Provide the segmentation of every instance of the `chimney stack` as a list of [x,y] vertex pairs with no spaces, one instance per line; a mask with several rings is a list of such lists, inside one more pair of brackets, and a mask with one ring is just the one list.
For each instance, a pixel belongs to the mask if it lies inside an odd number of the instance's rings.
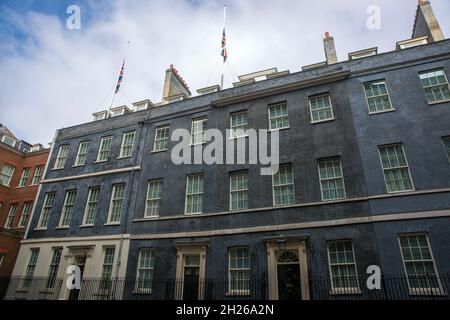
[[324,47],[325,51],[326,61],[328,65],[338,63],[333,36],[332,38],[328,32],[325,33],[324,43]]
[[165,80],[164,83],[162,100],[162,104],[166,104],[170,102],[170,98],[180,96],[188,99],[192,95],[187,84],[184,80],[180,75],[177,69],[171,64],[169,69],[166,70]]
[[419,0],[412,34],[412,39],[424,36],[428,36],[428,43],[443,40],[445,39],[442,31],[438,22],[431,6],[430,2],[425,0]]

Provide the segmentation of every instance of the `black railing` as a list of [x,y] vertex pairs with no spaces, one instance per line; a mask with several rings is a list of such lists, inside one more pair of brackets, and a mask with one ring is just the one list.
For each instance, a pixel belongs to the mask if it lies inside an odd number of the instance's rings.
[[[5,278],[2,286],[7,289],[4,299],[53,300],[62,299],[85,300],[175,300],[265,300],[269,299],[269,289],[266,279],[240,279],[236,281],[209,279],[184,280],[180,279],[151,280],[147,279],[143,280],[116,278],[108,280],[97,278],[86,278],[81,281],[81,288],[69,290],[60,278],[22,278],[12,277],[7,286]],[[424,276],[408,279],[403,276],[383,276],[380,281],[380,289],[369,289],[367,285],[367,277],[352,278],[351,281],[341,281],[342,279],[331,281],[329,277],[311,275],[308,282],[310,300],[449,300],[450,286],[450,276]],[[299,288],[305,286],[292,286],[291,288]]]

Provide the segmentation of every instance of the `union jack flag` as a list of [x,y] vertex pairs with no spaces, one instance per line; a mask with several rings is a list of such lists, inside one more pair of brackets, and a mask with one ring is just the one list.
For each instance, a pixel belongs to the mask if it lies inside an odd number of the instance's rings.
[[222,43],[221,49],[222,47],[221,55],[223,56],[224,62],[227,60],[227,55],[226,42],[226,38],[225,27],[223,30]]
[[118,80],[116,85],[115,94],[117,94],[119,92],[123,77],[124,71],[125,60],[124,58],[122,65],[119,75]]

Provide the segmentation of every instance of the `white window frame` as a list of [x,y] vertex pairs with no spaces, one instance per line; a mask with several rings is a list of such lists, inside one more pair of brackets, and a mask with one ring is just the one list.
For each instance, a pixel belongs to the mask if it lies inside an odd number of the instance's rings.
[[[160,207],[160,205],[162,197],[163,179],[154,179],[148,181],[147,188],[146,199],[144,215],[145,218],[154,218],[159,217]],[[149,198],[150,192],[150,186],[154,187],[154,184],[159,184],[159,197],[153,198]],[[157,213],[152,215],[148,215],[149,206],[149,202],[158,202],[158,206]]]
[[25,275],[21,285],[22,288],[29,288],[33,279],[38,260],[39,260],[40,250],[39,248],[31,248],[30,251],[30,255],[28,261],[27,267],[26,267],[24,275]]
[[[118,158],[119,159],[128,158],[132,157],[133,154],[134,144],[136,136],[136,131],[131,131],[123,134],[121,146],[120,150],[120,154]],[[131,135],[133,136],[132,143],[128,145],[125,145],[126,138]],[[126,148],[130,148],[130,153],[128,154],[124,154],[125,147]]]
[[419,76],[419,80],[423,89],[424,90],[428,105],[432,105],[442,103],[450,101],[450,99],[439,100],[431,102],[428,99],[428,97],[426,93],[426,89],[429,89],[434,87],[438,87],[445,86],[445,83],[441,84],[425,86],[422,84],[422,80],[420,76],[424,74],[428,74],[440,71],[442,71],[443,74],[446,81],[447,88],[448,88],[450,92],[450,85],[445,71],[444,68],[438,68],[440,69],[435,69],[419,72]]
[[[108,291],[112,289],[110,287],[112,284],[112,276],[114,272],[115,258],[116,254],[116,250],[115,246],[107,246],[103,247],[103,259],[101,271],[100,276],[100,281],[99,288],[100,292]],[[112,258],[112,262],[106,261],[108,250],[113,250]],[[111,268],[111,269],[108,273],[108,277],[106,277],[105,273],[105,268],[106,266]],[[109,288],[102,287],[105,285],[105,281],[108,284]]]
[[[185,201],[185,215],[197,215],[202,214],[203,210],[203,205],[204,205],[203,201],[204,191],[204,174],[202,173],[198,173],[200,174],[196,174],[188,175],[186,181]],[[196,195],[201,195],[202,199],[202,203],[201,210],[200,212],[187,212],[188,204],[188,196],[198,196]],[[195,177],[197,176],[201,176],[203,185],[202,188],[202,192],[200,193],[196,193],[188,194],[189,184],[189,180],[191,177]]]
[[[57,158],[55,160],[54,168],[52,169],[57,170],[62,169],[64,168],[67,161],[68,154],[69,150],[69,145],[67,144],[63,145],[61,145],[58,150]],[[64,152],[66,154],[63,154],[63,150]]]
[[[109,206],[107,224],[119,225],[121,222],[123,206],[123,202],[125,197],[125,190],[126,184],[124,183],[118,183],[113,185],[111,193],[110,205]],[[120,209],[119,214],[118,221],[112,221],[113,207],[113,202],[116,201],[121,201],[120,204]],[[123,193],[122,198],[115,198],[116,194],[116,188],[119,188],[117,187],[122,187],[123,189]]]
[[[90,141],[81,141],[79,144],[74,166],[84,166],[86,163],[87,156],[88,154]],[[82,153],[81,154],[83,146],[87,146],[85,147],[85,151]]]
[[[229,205],[230,211],[234,211],[247,210],[249,206],[249,174],[248,170],[244,170],[242,171],[238,171],[230,172],[229,177],[229,191],[230,189],[229,196]],[[232,202],[232,197],[233,193],[243,193],[244,191],[247,195],[247,207],[242,209],[238,208],[237,209],[233,209]],[[247,178],[247,188],[245,189],[232,190],[232,179],[234,175],[243,175],[241,174],[245,174]]]
[[[66,228],[70,226],[70,223],[73,217],[73,212],[75,205],[76,201],[77,191],[76,189],[66,190],[63,206],[58,227],[62,228]],[[72,195],[73,193],[73,202],[69,203],[67,202],[72,199],[68,197]],[[67,223],[64,224],[64,220],[67,220]]]
[[[236,139],[248,137],[248,114],[247,110],[242,110],[244,111],[241,111],[230,113],[229,119],[230,129],[230,139]],[[239,115],[245,115],[246,121],[246,123],[238,125],[233,125],[233,117],[237,116],[241,116]],[[245,126],[245,129],[240,129],[241,126]],[[237,132],[241,133],[237,135]],[[237,130],[238,130],[240,131],[236,131]]]
[[[167,151],[169,147],[170,137],[170,127],[169,125],[165,125],[156,128],[155,133],[153,147],[152,152],[160,152]],[[161,141],[166,141],[166,147],[164,148],[158,149],[157,146]],[[162,139],[160,135],[160,131],[161,132],[167,130],[167,139]]]
[[[375,114],[388,112],[395,111],[395,107],[393,105],[390,97],[390,93],[385,79],[381,79],[379,80],[369,81],[363,83],[363,87],[366,99],[369,114]],[[372,111],[370,110],[369,99],[373,99],[377,98],[387,96],[389,101],[390,107],[391,108],[377,111]],[[387,94],[382,94],[370,97],[368,97],[367,92],[365,86],[368,85],[372,85],[377,84],[380,83],[384,83],[384,85],[386,89]]]
[[[268,105],[268,111],[269,127],[269,131],[274,131],[288,129],[290,128],[289,109],[287,102],[278,102],[280,103],[275,103]],[[280,106],[285,106],[287,111],[286,115],[278,116],[272,118],[271,115],[271,109]],[[283,118],[286,117],[289,125],[277,128],[272,128],[272,120],[281,119],[279,118]]]
[[34,171],[32,180],[31,184],[32,186],[37,185],[38,185],[41,180],[44,169],[44,166],[42,165],[38,165],[36,166]]
[[[250,293],[250,289],[251,267],[251,257],[249,247],[242,246],[244,247],[232,247],[228,248],[228,295],[249,295]],[[238,250],[240,249],[246,249],[248,254],[248,268],[231,268],[231,254],[233,250]],[[248,280],[247,278],[248,284],[247,283],[248,289],[239,289],[233,288],[232,283],[232,271],[248,271]],[[242,279],[243,281],[246,279]]]
[[[415,190],[414,182],[410,171],[409,163],[404,147],[403,143],[398,143],[394,144],[384,145],[378,146],[378,152],[381,166],[384,179],[387,193],[392,194],[399,193],[410,192]],[[393,191],[389,191],[385,173],[385,170],[389,170],[405,168],[406,167],[408,170],[408,172],[411,183],[412,188],[407,190]],[[403,166],[392,168],[384,169],[382,159],[381,155],[380,148],[385,148],[394,147],[396,146],[401,146],[402,148],[406,163],[406,166]]]
[[[136,275],[136,282],[135,291],[139,293],[151,294],[152,292],[153,286],[154,272],[155,254],[155,250],[151,248],[142,248],[139,250],[139,254],[138,261]],[[141,270],[150,270],[152,275],[150,280],[146,280],[150,282],[150,288],[144,288],[140,287],[140,276]],[[151,259],[152,263],[149,267],[141,268],[142,253],[145,252],[149,252],[151,255]]]
[[[333,108],[333,105],[331,99],[331,94],[329,93],[325,93],[323,94],[322,94],[310,96],[308,98],[310,110],[311,123],[313,124],[318,123],[331,121],[335,120]],[[314,99],[322,98],[323,97],[328,97],[329,103],[330,103],[331,117],[329,118],[318,120],[315,121],[313,115],[313,111],[318,111],[324,109],[328,109],[328,107],[314,110],[312,110],[312,105],[311,100]]]
[[18,225],[18,227],[22,228],[26,227],[26,225],[30,216],[31,216],[33,206],[33,202],[31,201],[27,201],[25,202],[24,202],[20,219]]
[[62,247],[55,247],[57,248],[52,248],[53,255],[49,265],[47,281],[46,282],[46,289],[54,289],[55,287],[59,269],[62,255],[63,249]]
[[17,142],[18,141],[13,138],[9,136],[5,135],[3,135],[1,141],[8,145],[12,147],[15,147],[17,143]]
[[[112,145],[112,141],[113,137],[112,136],[108,136],[106,137],[102,137],[100,142],[99,149],[97,154],[96,163],[105,162],[107,162],[109,159],[109,153]],[[102,150],[102,149],[104,145],[107,141],[109,141],[109,145],[107,150]],[[106,159],[101,159],[101,157],[102,153],[106,153]]]
[[[55,192],[49,192],[45,194],[44,200],[41,212],[37,229],[46,229],[52,212],[53,208],[55,202],[56,194]],[[52,196],[50,205],[48,204],[50,196],[51,198]],[[48,214],[47,212],[48,209]]]
[[[94,225],[98,210],[98,205],[100,196],[100,192],[101,188],[98,186],[94,186],[96,187],[91,187],[89,188],[85,207],[83,218],[83,222],[82,226],[92,226]],[[88,213],[89,213],[90,205],[92,205],[95,204],[95,211],[93,215],[94,222],[92,223],[87,223]],[[96,201],[92,200],[93,191],[98,189],[98,193]]]
[[[346,198],[346,188],[343,171],[342,164],[340,157],[332,157],[334,158],[317,159],[317,164],[319,180],[321,195],[321,200],[324,201],[330,201],[341,200]],[[322,182],[328,180],[339,180],[337,179],[341,179],[343,184],[343,190],[344,192],[343,197],[330,199],[324,199],[323,188]],[[338,161],[339,163],[340,168],[341,172],[341,176],[340,177],[326,178],[322,178],[321,176],[320,169],[320,165],[322,161]]]
[[[13,178],[16,167],[8,163],[5,163],[3,166],[1,172],[0,170],[0,175],[2,175],[4,177],[9,177],[8,183],[6,184],[2,184],[2,182],[0,179],[0,185],[7,186],[5,187],[10,187],[12,179]],[[10,176],[9,176],[3,172],[3,171],[5,167],[9,167],[12,168],[12,171]]]
[[28,168],[23,168],[20,180],[19,181],[18,187],[21,188],[25,187],[28,179],[29,177],[30,171],[30,167],[26,167]]
[[0,253],[0,267],[1,267],[4,260],[4,257],[7,256],[3,253]]
[[[327,250],[328,264],[330,280],[331,284],[331,294],[360,294],[361,292],[358,274],[358,270],[356,260],[354,247],[353,240],[349,239],[343,239],[339,240],[331,240],[326,242]],[[334,286],[332,269],[332,265],[330,255],[330,244],[334,242],[334,243],[343,242],[350,242],[352,249],[353,260],[353,264],[355,272],[355,276],[357,284],[357,287],[336,287]],[[333,265],[352,265],[349,263],[333,263]]]
[[[444,292],[439,274],[435,261],[434,256],[429,239],[428,234],[424,233],[405,233],[401,234],[398,234],[397,239],[399,245],[400,253],[402,260],[405,274],[407,281],[409,291],[410,295],[443,295]],[[404,236],[408,237],[411,236],[425,236],[427,243],[428,249],[430,253],[433,266],[436,278],[439,288],[417,288],[411,287],[410,281],[406,267],[406,262],[404,258],[401,243],[400,238]],[[423,260],[414,260],[417,261],[425,261]]]
[[[205,122],[207,127],[207,118],[206,117],[202,117],[200,118],[192,119],[191,126],[191,132],[190,145],[201,145],[206,143],[205,133],[206,128],[204,131],[203,128],[203,122],[204,124]],[[199,122],[201,122],[202,124],[201,129],[203,131],[199,132],[194,132],[194,125]],[[202,136],[202,141],[200,142],[195,142],[194,136],[196,135],[200,135],[201,134]]]
[[7,217],[5,223],[4,228],[7,229],[12,229],[13,227],[14,219],[17,211],[18,203],[11,203],[9,208]]
[[[279,165],[279,169],[284,166],[290,166],[291,168],[292,176],[293,196],[293,202],[288,204],[276,204],[275,191],[275,187],[280,187],[285,186],[292,185],[290,184],[279,185],[275,186],[274,182],[275,174],[272,174],[272,193],[273,203],[273,207],[279,207],[292,205],[296,203],[295,186],[295,175],[294,168],[292,163],[284,163],[286,164],[281,164]],[[278,170],[278,172],[277,175],[279,172]]]

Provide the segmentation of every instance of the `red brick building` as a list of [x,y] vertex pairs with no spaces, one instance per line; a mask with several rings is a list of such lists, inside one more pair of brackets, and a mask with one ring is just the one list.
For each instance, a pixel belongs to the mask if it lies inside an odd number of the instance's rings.
[[[6,127],[0,124],[0,279],[6,279],[11,275],[20,246],[20,242],[23,237],[27,227],[29,218],[31,215],[34,201],[50,150],[42,147],[40,144],[32,145],[22,140],[17,139],[13,133]],[[0,298],[2,295],[2,284],[0,281]]]

